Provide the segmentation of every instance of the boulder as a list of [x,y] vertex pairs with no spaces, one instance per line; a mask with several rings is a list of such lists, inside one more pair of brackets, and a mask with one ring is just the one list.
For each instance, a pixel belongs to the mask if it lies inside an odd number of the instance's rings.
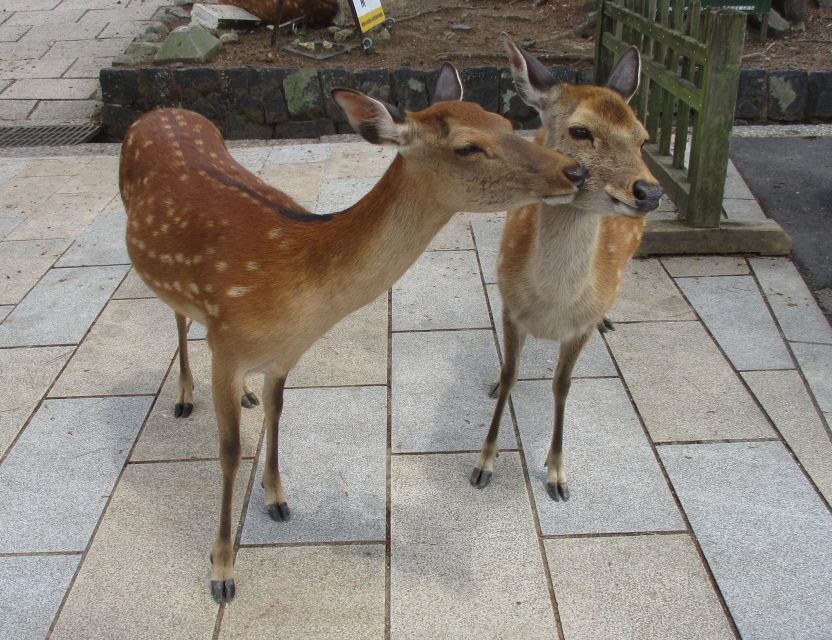
[[191,24],[173,30],[154,57],[155,63],[177,62],[207,62],[217,55],[222,48],[222,43],[205,28],[197,24]]

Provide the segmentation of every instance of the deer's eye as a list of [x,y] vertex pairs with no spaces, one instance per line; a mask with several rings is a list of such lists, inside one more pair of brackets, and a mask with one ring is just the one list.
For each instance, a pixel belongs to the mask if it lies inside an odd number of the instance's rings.
[[470,144],[463,147],[454,149],[455,154],[459,156],[468,156],[477,153],[484,153],[484,150],[480,147],[474,144]]
[[593,137],[590,131],[583,127],[569,127],[569,133],[572,138],[576,140],[586,140],[593,141]]

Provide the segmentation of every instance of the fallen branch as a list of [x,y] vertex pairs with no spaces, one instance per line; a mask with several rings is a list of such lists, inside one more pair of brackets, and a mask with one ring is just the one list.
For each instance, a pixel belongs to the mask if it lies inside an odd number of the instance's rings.
[[450,11],[460,9],[472,9],[476,8],[469,5],[446,5],[424,10],[412,15],[396,19],[396,24],[400,24],[404,22],[418,18],[423,16],[446,11]]
[[[572,61],[576,62],[587,61],[591,61],[595,58],[593,55],[575,52],[534,52],[535,57],[542,60]],[[480,59],[503,58],[505,54],[501,52],[488,53],[484,52],[452,52],[454,51],[435,54],[434,59],[439,61],[450,58],[471,59]]]

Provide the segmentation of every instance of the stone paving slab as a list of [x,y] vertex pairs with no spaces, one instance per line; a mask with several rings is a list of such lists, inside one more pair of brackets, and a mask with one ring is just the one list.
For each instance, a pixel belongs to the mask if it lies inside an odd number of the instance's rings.
[[803,467],[815,483],[828,502],[832,503],[832,443],[825,425],[814,406],[805,386],[797,371],[759,371],[743,373],[743,377]]
[[0,306],[0,324],[4,318],[13,310],[14,306],[12,305],[4,305]]
[[241,592],[251,594],[256,597],[240,598],[225,610],[219,636],[223,640],[270,640],[276,637],[310,640],[330,640],[336,638],[355,640],[375,640],[384,636],[385,618],[385,594],[384,545],[364,545],[266,548],[241,548],[237,556],[238,586]]
[[652,638],[668,640],[730,639],[734,636],[689,535],[639,535],[596,538],[556,539],[545,540],[545,546],[565,637],[571,640],[606,640],[612,638]]
[[324,163],[297,163],[288,165],[271,165],[264,167],[260,173],[260,178],[266,183],[279,189],[297,201],[302,202],[315,202],[318,198],[324,167]]
[[832,517],[781,443],[730,443],[702,445],[665,446],[658,448],[671,480],[743,639],[796,638],[808,640],[826,638],[832,625],[832,583],[828,580],[832,567],[832,553],[828,541],[832,533]]
[[523,474],[518,453],[503,453],[500,458],[500,472],[485,491],[479,491],[468,485],[467,476],[476,459],[475,454],[394,456],[392,462],[392,488],[391,638],[399,640],[443,638],[452,628],[454,636],[462,638],[502,638],[555,639],[557,632],[528,500],[524,488]]
[[29,118],[35,124],[41,124],[57,122],[67,124],[85,124],[89,122],[101,104],[96,100],[45,100],[38,103],[37,107],[30,113]]
[[52,196],[7,236],[7,240],[62,238],[75,239],[111,201],[112,194],[102,192],[98,193],[57,193]]
[[107,305],[51,391],[52,396],[112,395],[136,394],[157,394],[177,346],[177,336],[174,318],[169,308],[157,299],[114,300]]
[[50,269],[40,281],[25,297],[0,326],[0,346],[23,346],[73,344],[80,342],[106,302],[127,272],[127,266],[105,266],[99,267]]
[[25,218],[21,217],[0,217],[0,240],[4,239],[8,233],[9,233]]
[[331,150],[329,144],[322,143],[318,144],[296,145],[291,144],[275,146],[268,156],[267,165],[302,163],[317,163],[324,162],[328,159]]
[[794,368],[794,363],[756,284],[751,276],[722,276],[698,278],[678,278],[677,283],[735,367],[739,370],[780,369]]
[[672,279],[666,274],[659,259],[637,259],[630,262],[625,270],[619,295],[607,316],[614,322],[674,320],[688,320],[695,319],[695,315],[675,286]]
[[[280,428],[280,471],[291,514],[290,522],[273,522],[266,513],[264,492],[258,481],[254,483],[242,536],[242,544],[331,542],[384,540],[386,509],[385,479],[386,467],[387,391],[385,387],[352,387],[346,388],[287,390]],[[257,479],[262,477],[265,451],[263,447],[257,469]]]
[[[188,341],[190,362],[195,385],[193,396],[193,413],[187,418],[175,418],[173,414],[178,395],[179,362],[177,357],[174,362],[132,454],[131,461],[155,461],[218,458],[219,440],[211,387],[211,358],[210,349],[205,341]],[[240,428],[242,456],[253,457],[256,453],[263,422],[262,406],[254,409],[242,411]],[[251,377],[251,388],[258,396],[262,396],[262,377]],[[175,346],[175,340],[168,345],[172,350]]]
[[0,552],[83,551],[86,547],[152,401],[152,397],[129,397],[125,398],[88,398],[45,401],[0,467]]
[[[527,336],[521,356],[518,379],[545,379],[552,380],[559,358],[559,343],[551,341],[537,339],[532,336]],[[573,378],[592,377],[616,377],[617,372],[602,337],[599,332],[595,331],[580,354],[573,373]],[[503,346],[502,304],[498,285],[486,285],[501,351]]]
[[[492,416],[495,401],[488,398],[489,387],[500,371],[492,332],[488,330],[474,331],[422,332],[393,334],[392,409],[392,449],[393,453],[459,450],[479,450]],[[500,431],[500,449],[512,449],[517,447],[512,429],[508,426]]]
[[475,251],[435,251],[423,253],[407,272],[393,287],[393,298],[392,315],[393,331],[419,330],[467,329],[486,328],[491,326]]
[[66,253],[56,263],[57,267],[126,264],[130,263],[125,241],[126,227],[126,215],[121,211],[100,213],[96,218],[77,239]]
[[18,640],[38,640],[46,636],[80,560],[80,555],[65,555],[0,557],[0,582],[4,587],[0,592],[0,625],[6,637]]
[[751,258],[751,265],[758,280],[785,336],[789,340],[832,344],[832,329],[805,283],[792,262],[786,259],[772,258]]
[[[216,461],[128,465],[116,489],[52,635],[57,640],[132,638],[152,640],[170,636],[172,629],[180,639],[203,639],[211,637],[217,609],[209,594],[210,566],[208,557],[219,520],[221,472]],[[251,470],[251,461],[242,461],[235,486],[232,522],[237,523]]]
[[23,79],[48,78],[57,78],[67,71],[74,61],[74,58],[66,59],[36,60],[4,61],[0,62],[0,79],[10,79],[14,80]]
[[[39,240],[8,242],[0,242],[0,303],[11,304],[17,304],[49,269],[68,247],[71,242],[61,239]],[[0,218],[1,223],[8,218]]]
[[693,322],[620,324],[615,332],[608,333],[606,339],[620,368],[638,409],[654,441],[680,441],[774,437],[774,433],[737,376],[699,323]]
[[488,284],[497,283],[497,259],[499,251],[500,241],[505,224],[505,217],[491,217],[472,221],[471,226],[475,238],[484,280]]
[[379,146],[355,145],[356,144],[332,144],[331,152],[327,161],[327,175],[331,178],[378,178],[386,171],[395,156],[395,151],[385,147]]
[[749,273],[748,264],[744,258],[729,256],[677,256],[675,257],[662,257],[661,261],[668,273],[673,277],[719,276],[744,275]]
[[330,213],[344,210],[355,204],[368,193],[377,182],[377,178],[365,178],[360,179],[340,178],[336,179],[327,179],[322,181],[314,213]]
[[26,217],[38,209],[40,205],[49,199],[68,178],[66,177],[18,175],[4,184],[0,190],[0,216]]
[[155,298],[155,295],[147,286],[132,267],[119,287],[113,295],[113,299]]
[[18,434],[48,388],[72,354],[72,347],[42,347],[36,348],[0,349],[0,369],[3,373],[3,383],[0,387],[0,457],[5,454],[7,448]]
[[482,217],[481,214],[474,214],[462,212],[454,215],[451,219],[439,232],[432,240],[428,247],[428,251],[443,250],[470,250],[475,248],[473,242],[471,227],[471,222]]
[[[574,380],[568,397],[564,429],[564,457],[571,498],[566,502],[553,502],[545,492],[546,468],[544,464],[552,436],[554,407],[550,384],[540,381],[518,382],[512,396],[541,528],[543,535],[617,533],[624,532],[682,530],[684,525],[647,439],[620,381],[616,379]],[[496,463],[495,476],[502,473],[502,457]]]
[[388,294],[385,293],[373,302],[346,317],[315,343],[304,355],[287,379],[287,387],[310,387],[360,385],[386,385],[388,361]]
[[91,79],[23,79],[16,82],[1,94],[0,99],[88,99],[93,95],[97,88],[95,81]]
[[832,377],[830,373],[832,369],[832,345],[826,345],[799,343],[791,343],[792,349],[821,410],[827,413],[832,411]]

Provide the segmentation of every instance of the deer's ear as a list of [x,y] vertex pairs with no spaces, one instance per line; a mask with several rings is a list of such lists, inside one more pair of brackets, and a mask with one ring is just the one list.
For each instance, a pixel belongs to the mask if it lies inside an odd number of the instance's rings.
[[441,66],[432,99],[431,104],[447,101],[461,101],[463,98],[463,86],[458,72],[452,64],[445,62]]
[[378,144],[400,145],[404,144],[403,135],[406,129],[405,115],[399,108],[351,89],[336,88],[331,91],[332,97],[344,111],[350,124],[357,133],[370,143]]
[[637,91],[639,86],[641,71],[641,60],[639,50],[634,46],[630,46],[618,61],[610,74],[606,86],[622,96],[625,100],[629,102]]
[[545,105],[545,98],[550,88],[558,83],[546,67],[531,54],[521,49],[503,32],[500,37],[508,56],[516,89],[521,99],[530,106],[542,111]]

